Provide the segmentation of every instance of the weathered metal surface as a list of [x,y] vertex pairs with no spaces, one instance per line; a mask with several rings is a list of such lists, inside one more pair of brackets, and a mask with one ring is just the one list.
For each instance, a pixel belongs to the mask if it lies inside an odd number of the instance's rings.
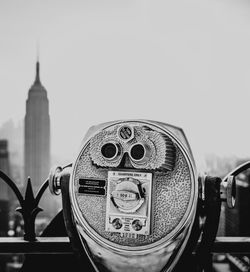
[[[93,260],[97,266],[104,267],[110,271],[163,271],[170,271],[169,268],[174,266],[186,244],[189,237],[197,206],[198,192],[198,183],[191,153],[186,148],[165,126],[156,122],[134,120],[130,121],[115,122],[103,127],[94,134],[89,134],[74,164],[70,184],[70,192],[73,220],[82,239],[86,244]],[[108,176],[115,171],[124,171],[124,175],[130,172],[135,179],[136,170],[140,173],[153,173],[152,186],[152,192],[144,188],[147,196],[142,203],[131,212],[125,209],[132,203],[123,203],[130,200],[119,200],[120,206],[110,198],[114,197],[110,192],[121,190],[118,185],[112,190],[108,190],[111,185]],[[106,180],[107,187],[105,195],[98,194],[79,193],[79,181],[85,178]],[[112,206],[112,202],[120,207],[115,213],[124,213],[123,215],[117,215],[121,223],[128,224],[129,220],[132,227],[123,228],[120,232],[108,231],[105,222],[110,221],[115,222],[116,218],[112,217],[115,212],[109,214],[110,210],[106,208]],[[131,155],[131,147],[138,142],[149,147],[150,151],[145,148],[145,156],[141,155],[141,159],[138,164]],[[143,217],[151,226],[151,231],[146,235],[147,229],[143,235],[133,230],[133,222]],[[102,147],[109,142],[118,143],[120,150],[111,150],[112,152],[103,156]],[[135,133],[128,133],[124,141],[119,135],[119,131],[126,126],[130,128]],[[123,183],[122,189],[139,194],[139,189],[132,188],[132,182]],[[148,218],[143,210],[150,201],[152,204],[152,216]],[[142,188],[144,183],[143,179],[138,178]],[[117,185],[122,183],[119,178]],[[150,144],[156,147],[151,149]],[[106,159],[106,155],[112,158]],[[151,209],[151,204],[147,208]]]

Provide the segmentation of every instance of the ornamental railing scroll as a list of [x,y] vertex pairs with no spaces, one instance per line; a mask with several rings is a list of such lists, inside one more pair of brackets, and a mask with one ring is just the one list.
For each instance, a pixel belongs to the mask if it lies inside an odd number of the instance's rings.
[[0,169],[0,178],[11,188],[19,202],[20,207],[19,207],[15,210],[20,213],[21,213],[24,223],[24,240],[32,242],[37,240],[35,230],[35,224],[36,216],[37,216],[39,212],[43,211],[43,209],[39,207],[39,203],[44,193],[48,187],[49,183],[48,179],[42,184],[35,197],[34,196],[32,185],[30,177],[28,177],[25,194],[23,198],[23,196],[13,180],[9,177],[2,171]]

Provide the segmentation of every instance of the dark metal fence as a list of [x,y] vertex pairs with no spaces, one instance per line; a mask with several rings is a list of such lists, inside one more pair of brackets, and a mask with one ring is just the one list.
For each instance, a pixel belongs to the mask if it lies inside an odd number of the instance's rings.
[[[51,254],[73,254],[68,237],[39,237],[34,241],[26,241],[21,237],[0,237],[0,254],[20,253],[29,254],[44,254],[42,253]],[[212,253],[219,253],[250,254],[250,237],[217,237],[215,241],[213,246]]]

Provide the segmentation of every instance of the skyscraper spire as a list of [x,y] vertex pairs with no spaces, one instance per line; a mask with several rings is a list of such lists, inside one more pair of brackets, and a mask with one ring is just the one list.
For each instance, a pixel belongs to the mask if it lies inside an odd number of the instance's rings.
[[39,83],[40,85],[40,64],[38,59],[37,58],[36,67],[36,74],[35,83]]
[[43,85],[42,84],[40,78],[40,63],[38,58],[36,62],[36,67],[35,78],[34,82],[29,90],[29,96],[33,94],[38,93],[38,92],[45,97],[47,97],[47,92]]
[[36,74],[35,83],[41,84],[40,79],[40,69],[39,54],[40,54],[39,50],[40,52],[39,47],[39,41],[37,41],[36,48],[37,53],[36,68]]

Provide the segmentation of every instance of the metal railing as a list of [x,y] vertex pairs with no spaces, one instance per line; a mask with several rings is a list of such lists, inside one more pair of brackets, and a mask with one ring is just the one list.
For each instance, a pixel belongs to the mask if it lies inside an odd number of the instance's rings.
[[[37,237],[36,241],[26,241],[21,237],[0,237],[0,254],[9,254],[14,253],[33,254],[73,254],[73,251],[71,247],[70,242],[68,237]],[[211,253],[220,253],[243,254],[250,254],[250,237],[217,237],[214,243],[214,245]]]

